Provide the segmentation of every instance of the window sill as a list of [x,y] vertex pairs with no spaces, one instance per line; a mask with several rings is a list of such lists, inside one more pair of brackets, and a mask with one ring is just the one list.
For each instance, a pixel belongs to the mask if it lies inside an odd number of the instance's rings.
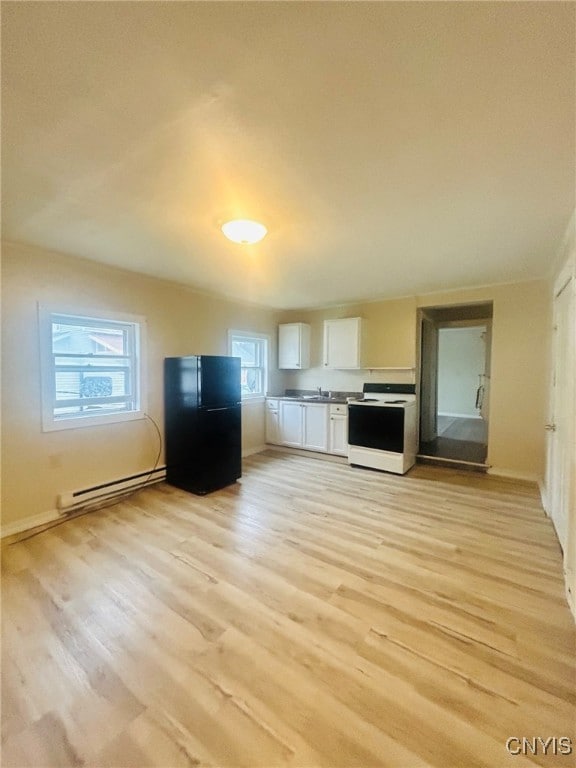
[[58,420],[47,419],[42,425],[42,432],[48,432],[59,431],[69,429],[74,429],[108,425],[137,420],[141,420],[147,418],[143,410],[125,413],[73,418]]
[[248,406],[259,405],[264,404],[265,400],[265,396],[259,396],[257,397],[243,399],[241,402],[242,407]]

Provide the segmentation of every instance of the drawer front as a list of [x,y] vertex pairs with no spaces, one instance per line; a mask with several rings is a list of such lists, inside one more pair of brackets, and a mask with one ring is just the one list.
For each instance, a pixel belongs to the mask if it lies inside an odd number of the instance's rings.
[[279,406],[279,400],[277,399],[271,399],[267,398],[266,401],[266,407],[270,409],[277,410]]
[[348,415],[348,406],[344,404],[331,404],[330,407],[330,415]]

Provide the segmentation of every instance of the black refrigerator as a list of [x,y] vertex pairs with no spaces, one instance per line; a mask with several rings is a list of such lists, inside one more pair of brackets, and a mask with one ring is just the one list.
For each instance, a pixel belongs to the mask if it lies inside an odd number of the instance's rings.
[[164,366],[166,479],[168,483],[196,494],[205,494],[234,483],[241,475],[241,362],[240,357],[193,355],[179,358],[166,358]]

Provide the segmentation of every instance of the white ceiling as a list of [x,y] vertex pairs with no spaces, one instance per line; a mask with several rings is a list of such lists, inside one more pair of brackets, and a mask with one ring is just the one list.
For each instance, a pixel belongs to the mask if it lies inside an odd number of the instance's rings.
[[[575,3],[556,2],[2,2],[3,47],[3,236],[279,308],[307,307],[541,277],[547,274],[574,207],[575,139]],[[258,246],[234,246],[218,231],[220,222],[237,216],[261,219],[270,233]]]

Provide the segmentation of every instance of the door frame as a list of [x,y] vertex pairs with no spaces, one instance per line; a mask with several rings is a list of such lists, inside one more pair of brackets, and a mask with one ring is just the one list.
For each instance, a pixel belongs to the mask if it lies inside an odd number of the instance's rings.
[[[423,329],[424,323],[428,321],[434,326],[434,360],[430,391],[427,395],[428,399],[434,398],[434,415],[430,415],[429,426],[437,437],[437,409],[438,359],[438,331],[440,327],[446,327],[450,325],[461,325],[465,326],[486,325],[488,333],[485,353],[490,369],[488,380],[491,386],[492,335],[493,327],[493,300],[455,304],[420,306],[417,311],[417,333],[416,392],[418,405],[417,412],[417,428],[418,442],[417,453],[420,453],[420,446],[423,441],[422,436],[422,423],[423,389],[422,385],[423,369],[427,361],[423,353],[424,334]],[[487,442],[490,434],[490,400],[488,400],[486,411],[487,415]]]
[[[418,352],[417,399],[419,403],[418,414],[418,445],[433,440],[437,437],[438,359],[438,325],[425,309],[418,309]],[[424,344],[427,337],[431,347],[424,351]],[[426,373],[428,379],[427,386],[423,386],[423,378]]]
[[[573,495],[576,490],[574,486],[576,481],[574,468],[575,436],[574,421],[575,417],[574,396],[567,398],[570,412],[561,416],[569,426],[566,432],[561,434],[554,429],[559,416],[557,409],[557,389],[556,382],[557,366],[560,359],[564,362],[565,377],[564,386],[571,387],[574,394],[574,377],[576,373],[576,356],[574,348],[576,340],[575,324],[576,320],[576,280],[573,260],[569,260],[563,267],[555,280],[552,299],[552,338],[550,368],[550,382],[546,444],[546,474],[545,493],[543,497],[544,507],[554,526],[566,562],[571,541],[572,547],[576,547],[576,532],[570,532],[570,503],[574,504]],[[567,290],[571,299],[568,309],[567,323],[568,341],[566,350],[560,350],[556,332],[559,314],[558,298]],[[565,486],[561,477],[562,466],[558,465],[564,450],[571,459]],[[563,510],[566,514],[564,529]],[[559,444],[561,438],[563,442]]]

